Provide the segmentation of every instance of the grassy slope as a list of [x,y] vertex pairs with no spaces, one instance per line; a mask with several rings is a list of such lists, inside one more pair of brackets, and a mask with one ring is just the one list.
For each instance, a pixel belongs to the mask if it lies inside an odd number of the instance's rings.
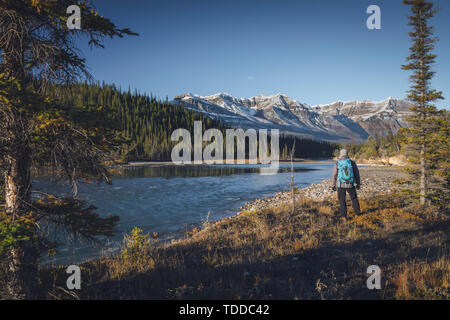
[[[121,256],[88,263],[82,266],[83,288],[77,295],[84,299],[132,298],[223,299],[380,299],[450,299],[450,260],[449,255],[450,221],[449,216],[431,209],[425,211],[413,206],[406,206],[400,198],[391,195],[361,200],[361,209],[365,214],[343,223],[334,218],[336,202],[315,202],[307,200],[297,204],[298,208],[294,214],[289,206],[275,208],[257,212],[243,212],[239,215],[192,231],[187,239],[167,245],[156,245],[157,239],[133,243],[129,241],[133,248]],[[50,292],[49,298],[69,298],[66,292],[54,286],[65,287],[66,275],[62,269],[54,280],[47,270],[43,270],[42,283],[55,283],[53,288],[47,288]],[[382,290],[368,290],[366,286],[367,275],[366,270],[369,265],[378,265],[382,271]]]

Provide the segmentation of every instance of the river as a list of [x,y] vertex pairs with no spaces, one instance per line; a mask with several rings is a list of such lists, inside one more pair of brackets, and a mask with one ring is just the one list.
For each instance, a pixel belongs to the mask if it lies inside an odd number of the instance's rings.
[[[120,247],[124,234],[129,232],[134,227],[140,227],[146,232],[156,232],[161,240],[183,237],[186,231],[206,220],[208,215],[210,221],[220,219],[235,214],[244,203],[263,197],[272,195],[279,191],[288,189],[291,179],[290,164],[281,164],[279,172],[274,175],[260,175],[259,166],[249,165],[153,166],[127,167],[119,170],[113,180],[113,185],[97,184],[80,184],[78,197],[97,207],[101,215],[118,215],[120,219],[115,237],[106,240],[106,247],[101,248],[94,245],[67,238],[59,247],[56,256],[46,258],[43,263],[71,264],[115,253]],[[314,163],[302,163],[294,165],[295,184],[299,189],[331,177],[333,162],[324,162]],[[68,185],[57,184],[44,177],[34,180],[35,189],[64,196],[69,191]]]

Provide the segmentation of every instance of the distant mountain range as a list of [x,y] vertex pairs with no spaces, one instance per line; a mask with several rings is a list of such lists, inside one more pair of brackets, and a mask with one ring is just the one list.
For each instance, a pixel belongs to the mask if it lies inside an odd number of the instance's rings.
[[405,117],[410,111],[411,104],[407,101],[390,97],[382,101],[373,101],[369,100],[359,101],[335,102],[330,104],[311,106],[297,101],[283,94],[278,94],[270,96],[260,95],[250,98],[237,98],[225,93],[221,93],[209,96],[200,96],[187,93],[175,97],[173,102],[179,104],[190,110],[203,113],[209,117],[220,120],[225,124],[233,128],[278,129],[283,134],[334,142],[352,142],[359,143],[364,141],[370,136],[382,136],[391,131],[395,133],[401,128],[406,126]]

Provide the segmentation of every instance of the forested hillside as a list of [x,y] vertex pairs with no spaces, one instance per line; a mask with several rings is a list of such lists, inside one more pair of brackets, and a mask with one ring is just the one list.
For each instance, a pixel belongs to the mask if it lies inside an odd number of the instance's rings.
[[[48,88],[50,94],[61,103],[67,105],[84,105],[99,106],[111,110],[111,116],[120,121],[122,133],[129,139],[128,143],[124,144],[119,156],[123,160],[170,160],[172,147],[178,142],[172,142],[170,138],[173,131],[178,128],[184,128],[193,134],[194,122],[199,120],[203,122],[203,130],[214,128],[221,130],[225,134],[226,127],[220,122],[206,117],[202,114],[187,110],[180,106],[141,93],[122,90],[113,85],[105,84],[93,84],[81,83],[76,85],[66,86],[52,86]],[[304,158],[331,157],[337,145],[326,142],[288,137],[280,137],[280,153],[281,157],[287,158],[295,140],[295,158]]]
[[[369,137],[364,143],[360,144],[345,144],[341,147],[348,149],[349,153],[354,159],[363,160],[386,158],[402,155],[401,133],[395,135],[390,131],[386,136],[382,137],[377,136],[375,137]],[[335,155],[337,156],[337,152]]]

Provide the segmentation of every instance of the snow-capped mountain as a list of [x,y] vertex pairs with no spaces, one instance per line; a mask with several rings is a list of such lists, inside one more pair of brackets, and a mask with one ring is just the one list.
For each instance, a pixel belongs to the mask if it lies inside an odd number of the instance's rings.
[[327,105],[310,106],[299,102],[283,94],[278,94],[270,96],[260,95],[250,98],[237,98],[225,93],[221,93],[209,96],[199,96],[188,93],[174,97],[173,102],[193,111],[201,112],[209,117],[221,120],[227,125],[235,128],[274,129],[280,129],[280,133],[310,138],[338,142],[349,142],[353,140],[356,143],[364,141],[371,135],[384,135],[391,131],[395,132],[400,128],[406,126],[404,118],[409,112],[410,103],[406,101],[392,98],[377,102],[368,100],[362,101],[335,102]]
[[410,112],[411,103],[405,100],[397,99],[390,97],[381,101],[375,101],[367,100],[361,101],[335,102],[331,104],[314,106],[313,109],[320,114],[337,118],[350,119],[361,126],[369,135],[373,136],[377,135],[382,136],[391,131],[396,132],[401,128],[407,126],[405,119]]

